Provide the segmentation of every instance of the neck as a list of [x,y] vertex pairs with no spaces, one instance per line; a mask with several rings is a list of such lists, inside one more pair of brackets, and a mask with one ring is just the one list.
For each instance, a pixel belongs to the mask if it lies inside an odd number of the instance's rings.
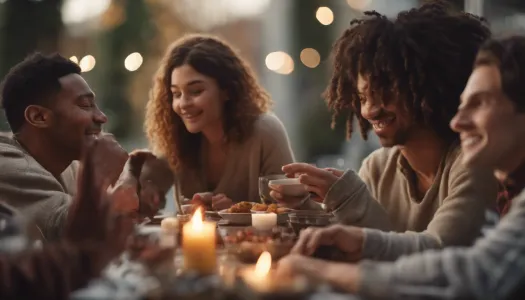
[[501,182],[505,182],[510,181],[525,185],[525,142],[521,142],[515,150],[516,150],[513,154],[507,155],[508,159],[505,163],[501,163],[500,166],[495,169],[495,175],[497,179]]
[[223,127],[222,122],[217,122],[220,124],[214,124],[213,126],[209,126],[204,130],[202,132],[206,140],[210,146],[219,146],[224,144],[225,139],[225,135]]
[[434,132],[425,131],[416,136],[400,147],[402,154],[410,166],[418,176],[427,179],[432,180],[436,175],[443,156],[448,149],[449,143],[440,138]]
[[73,159],[69,158],[70,156],[64,153],[64,149],[61,149],[48,140],[44,135],[40,134],[30,133],[22,131],[21,133],[15,134],[15,137],[18,142],[41,166],[52,174],[57,180],[67,167],[72,163]]

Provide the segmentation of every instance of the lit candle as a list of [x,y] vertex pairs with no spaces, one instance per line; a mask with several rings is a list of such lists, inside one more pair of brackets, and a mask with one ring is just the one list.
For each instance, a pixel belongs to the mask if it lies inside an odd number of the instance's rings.
[[251,269],[246,269],[243,274],[243,278],[246,283],[252,288],[260,292],[269,292],[272,288],[272,283],[271,279],[268,275],[270,271],[272,263],[272,258],[270,253],[265,251],[260,256],[255,266],[255,268]]
[[277,224],[277,214],[273,213],[254,213],[250,216],[252,216],[252,226],[260,230],[269,230],[276,226]]
[[182,242],[184,261],[184,266],[186,270],[191,270],[203,275],[211,274],[216,271],[216,227],[215,223],[209,222],[203,222],[201,208],[198,208],[195,212],[190,222],[184,224],[183,231]]

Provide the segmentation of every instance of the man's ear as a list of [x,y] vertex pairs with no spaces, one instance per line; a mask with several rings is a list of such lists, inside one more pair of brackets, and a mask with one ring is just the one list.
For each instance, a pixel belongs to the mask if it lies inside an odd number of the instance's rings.
[[52,113],[49,109],[39,105],[29,105],[24,112],[24,116],[26,121],[33,126],[39,128],[46,128],[50,127],[52,119]]

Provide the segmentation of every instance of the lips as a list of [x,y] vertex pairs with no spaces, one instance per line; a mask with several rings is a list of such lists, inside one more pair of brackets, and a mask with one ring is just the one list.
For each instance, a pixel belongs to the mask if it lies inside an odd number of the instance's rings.
[[189,121],[193,121],[197,118],[202,114],[202,111],[198,112],[190,112],[192,113],[186,112],[182,113],[181,116],[184,119]]
[[483,139],[479,136],[472,135],[470,136],[461,137],[461,143],[463,147],[467,148],[472,147],[478,144],[478,143]]
[[395,118],[396,117],[388,117],[390,118],[385,118],[380,120],[376,120],[370,121],[370,123],[375,131],[381,131],[385,129],[387,127],[394,122]]

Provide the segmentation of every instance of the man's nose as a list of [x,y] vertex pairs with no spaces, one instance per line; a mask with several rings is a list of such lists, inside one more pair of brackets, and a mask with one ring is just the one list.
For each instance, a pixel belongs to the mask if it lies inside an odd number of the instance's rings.
[[471,122],[467,115],[463,112],[459,111],[455,115],[450,122],[450,128],[454,131],[458,133],[467,128],[468,128]]
[[371,120],[377,117],[379,114],[381,110],[381,105],[375,101],[365,100],[361,105],[361,115],[366,119]]
[[96,123],[103,124],[107,123],[108,119],[106,115],[99,109],[97,108],[94,115],[94,119]]

